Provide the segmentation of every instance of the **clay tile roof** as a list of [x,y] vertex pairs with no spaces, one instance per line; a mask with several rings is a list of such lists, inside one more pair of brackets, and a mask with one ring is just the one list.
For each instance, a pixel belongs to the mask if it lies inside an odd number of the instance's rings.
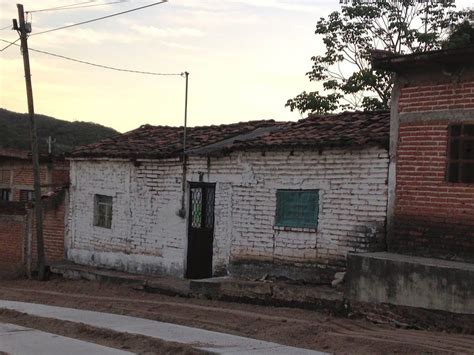
[[[71,155],[73,157],[99,157],[122,158],[164,158],[180,156],[182,152],[183,127],[158,126],[144,125],[137,129],[120,135],[103,140],[97,143],[77,148]],[[187,129],[187,150],[191,150],[200,148],[226,140],[230,138],[254,131],[259,128],[268,127],[279,125],[273,120],[261,120],[257,121],[242,122],[233,124],[192,127]]]
[[[187,132],[187,151],[191,154],[217,154],[234,150],[291,148],[300,147],[314,149],[342,147],[382,146],[388,148],[389,141],[390,113],[386,111],[374,112],[347,112],[331,115],[312,115],[295,123],[283,122],[277,122],[270,120],[243,122],[234,124],[205,126],[189,128]],[[177,157],[182,154],[182,141],[183,127],[178,127],[143,125],[137,129],[121,135],[106,139],[100,142],[78,148],[70,155],[74,158],[88,157],[97,158],[101,157],[134,159],[139,158],[166,158]]]
[[354,112],[345,112],[333,115],[313,115],[307,118],[294,123],[290,123],[284,128],[277,131],[266,134],[255,139],[235,143],[233,149],[260,148],[280,148],[303,147],[320,149],[320,148],[343,147],[354,147],[375,145],[388,148],[389,141],[390,115],[389,111],[361,112],[358,111]]
[[30,159],[30,152],[28,151],[16,149],[8,148],[0,148],[0,157],[12,158],[17,159],[26,160]]

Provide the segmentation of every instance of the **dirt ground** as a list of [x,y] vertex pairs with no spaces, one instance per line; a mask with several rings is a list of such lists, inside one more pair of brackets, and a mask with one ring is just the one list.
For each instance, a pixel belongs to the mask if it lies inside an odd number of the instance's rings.
[[[351,319],[313,311],[299,309],[274,307],[175,297],[147,293],[124,285],[84,281],[71,281],[60,279],[56,279],[46,282],[41,282],[26,280],[0,281],[0,299],[31,302],[128,315],[195,327],[254,338],[277,343],[339,354],[438,354],[455,353],[474,354],[474,335],[458,333],[397,328],[394,324],[377,324],[366,319]],[[149,346],[135,347],[152,339],[139,339],[132,335],[122,338],[116,334],[105,333],[100,329],[85,329],[73,324],[61,327],[61,322],[55,322],[19,314],[14,314],[4,311],[0,315],[0,321],[13,323],[72,337],[84,336],[86,340],[142,353],[165,353],[167,348],[172,353],[192,353],[192,349],[180,348],[175,344],[150,343]],[[156,351],[157,346],[161,346],[164,351]],[[60,333],[68,328],[67,333]]]

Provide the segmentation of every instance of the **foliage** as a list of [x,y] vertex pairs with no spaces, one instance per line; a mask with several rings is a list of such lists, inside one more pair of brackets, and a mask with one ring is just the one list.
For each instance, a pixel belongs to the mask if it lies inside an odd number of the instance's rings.
[[467,19],[461,23],[453,27],[450,34],[448,39],[443,43],[443,48],[448,49],[463,47],[470,46],[474,45],[474,27]]
[[325,54],[312,56],[313,65],[312,70],[306,74],[310,80],[322,83],[324,90],[330,94],[321,94],[317,91],[311,92],[304,92],[292,99],[288,100],[286,106],[293,110],[297,109],[302,114],[308,112],[325,113],[341,109],[355,109],[362,108],[366,110],[387,109],[389,105],[392,84],[392,74],[381,70],[373,70],[370,65],[371,54],[376,49],[383,49],[392,53],[403,54],[439,49],[453,24],[458,23],[467,16],[467,11],[456,11],[454,0],[423,2],[416,0],[382,0],[375,2],[360,0],[354,0],[348,5],[343,5],[340,11],[333,12],[326,18],[322,18],[317,22],[315,34],[321,35],[325,48]]
[[[42,153],[47,153],[47,140],[50,135],[56,141],[53,145],[53,153],[57,154],[70,151],[77,146],[93,143],[105,138],[119,134],[115,130],[98,124],[85,122],[69,122],[42,115],[36,115],[39,147]],[[28,115],[13,112],[0,108],[0,147],[30,150],[29,123]]]

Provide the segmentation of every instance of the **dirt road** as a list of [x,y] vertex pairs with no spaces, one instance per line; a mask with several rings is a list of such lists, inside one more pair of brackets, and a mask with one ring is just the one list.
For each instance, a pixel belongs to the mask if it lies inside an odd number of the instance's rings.
[[[474,335],[419,330],[399,329],[393,326],[376,324],[363,319],[348,319],[318,312],[296,309],[271,307],[172,297],[135,290],[127,286],[84,281],[69,281],[57,279],[42,283],[27,280],[11,281],[0,281],[0,299],[31,302],[129,315],[260,339],[287,345],[312,349],[334,353],[383,354],[394,353],[402,354],[423,353],[435,354],[458,353],[474,354]],[[49,327],[42,319],[30,319],[3,312],[0,316],[0,321],[15,323],[15,319],[27,322],[30,327],[59,333],[62,327],[59,323]],[[73,336],[81,330],[71,328],[68,336]],[[101,339],[100,330],[93,330],[99,332],[98,339]],[[120,346],[127,346],[122,341]]]

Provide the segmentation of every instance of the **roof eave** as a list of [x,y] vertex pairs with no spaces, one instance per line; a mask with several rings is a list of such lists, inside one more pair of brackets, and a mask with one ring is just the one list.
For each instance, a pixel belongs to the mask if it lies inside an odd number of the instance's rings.
[[385,70],[393,72],[402,72],[408,70],[412,70],[422,66],[456,66],[461,66],[467,64],[472,64],[474,60],[474,46],[460,48],[440,50],[421,53],[417,53],[406,55],[392,55],[386,54],[381,56],[374,53],[372,60],[372,66],[374,69]]

